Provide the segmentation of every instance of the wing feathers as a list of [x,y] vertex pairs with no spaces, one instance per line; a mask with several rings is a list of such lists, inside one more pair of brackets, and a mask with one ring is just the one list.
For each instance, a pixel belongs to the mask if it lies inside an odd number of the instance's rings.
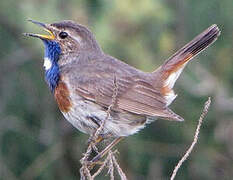
[[70,82],[71,86],[78,95],[89,100],[93,101],[102,106],[107,107],[112,104],[112,98],[114,91],[114,77],[116,77],[117,89],[116,105],[112,109],[116,111],[126,111],[137,114],[147,116],[156,116],[170,120],[182,121],[183,119],[166,107],[175,99],[176,95],[172,89],[181,72],[189,60],[213,43],[219,35],[220,31],[216,25],[213,25],[202,33],[172,56],[156,71],[151,74],[146,74],[120,61],[109,56],[102,56],[95,59],[87,59],[91,62],[86,66],[86,59],[81,59],[82,63],[79,64],[79,72],[75,66],[70,66],[72,71],[72,75],[68,78]]

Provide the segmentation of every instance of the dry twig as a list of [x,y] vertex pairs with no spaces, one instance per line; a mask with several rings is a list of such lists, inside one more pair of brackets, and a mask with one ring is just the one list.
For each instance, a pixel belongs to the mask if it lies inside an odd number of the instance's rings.
[[125,173],[123,172],[118,163],[114,155],[113,158],[113,162],[117,169],[119,176],[120,174],[121,180],[127,180]]
[[96,149],[96,144],[92,142],[96,142],[96,140],[102,132],[103,131],[106,120],[109,118],[111,110],[114,106],[115,105],[118,91],[118,87],[115,75],[114,77],[114,87],[113,92],[112,101],[106,112],[107,113],[106,117],[102,122],[100,126],[92,136],[90,137],[91,141],[89,144],[87,149],[83,156],[83,157],[80,161],[82,165],[82,166],[80,169],[81,180],[86,180],[86,179],[90,180],[94,180],[103,170],[106,166],[108,169],[108,174],[110,175],[110,179],[113,180],[114,180],[114,166],[116,167],[117,171],[120,176],[122,180],[127,180],[127,179],[124,173],[120,167],[117,161],[116,162],[115,151],[114,154],[111,150],[108,152],[108,156],[105,159],[101,164],[97,171],[92,175],[91,176],[91,172],[90,172],[97,163],[91,164],[90,163],[88,160],[93,148],[97,153],[98,151],[97,147]]
[[[103,162],[96,172],[95,172],[92,176],[90,170],[94,167],[90,167],[88,163],[88,158],[89,158],[93,148],[96,149],[95,144],[91,143],[90,143],[88,147],[86,152],[81,160],[82,166],[80,170],[81,178],[81,180],[87,180],[85,179],[93,180],[102,172],[105,167],[109,168],[108,169],[108,173],[110,176],[110,180],[114,180],[114,167],[116,167],[118,173],[122,180],[127,180],[126,176],[120,167],[117,161],[115,156],[115,152],[109,151],[108,155]],[[209,107],[211,103],[211,98],[209,97],[205,104],[204,108],[199,119],[197,127],[195,133],[193,141],[191,145],[184,155],[175,167],[173,171],[172,175],[170,179],[174,180],[179,169],[182,165],[183,163],[189,156],[197,142],[199,137],[200,128],[202,124],[204,118],[208,112]],[[116,100],[118,87],[116,82],[116,78],[114,78],[114,91],[111,105],[108,107],[106,119],[105,119],[92,137],[94,137],[94,141],[97,138],[102,131],[104,127],[105,122],[109,117],[111,109],[115,104]]]
[[108,167],[108,174],[110,175],[110,179],[113,180],[114,180],[114,168],[113,159],[113,155],[111,151],[110,150],[109,155],[110,157]]
[[118,92],[118,87],[117,83],[116,76],[114,76],[114,83],[113,81],[114,85],[113,93],[112,97],[112,101],[108,108],[106,112],[107,114],[106,118],[103,120],[100,126],[96,131],[93,137],[93,140],[97,139],[98,137],[101,133],[104,127],[106,121],[109,117],[111,110],[114,106],[115,105]]
[[179,169],[182,165],[184,161],[188,158],[194,147],[198,140],[199,136],[200,128],[202,124],[204,118],[208,112],[209,107],[211,103],[211,98],[209,97],[207,101],[205,103],[203,110],[199,119],[197,127],[195,133],[193,141],[191,145],[184,155],[175,167],[174,169],[171,177],[170,180],[174,180]]

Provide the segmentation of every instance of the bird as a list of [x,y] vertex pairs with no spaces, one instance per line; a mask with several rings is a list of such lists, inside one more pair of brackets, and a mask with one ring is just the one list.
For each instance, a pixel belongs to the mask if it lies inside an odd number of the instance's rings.
[[[215,42],[220,34],[218,26],[214,24],[205,30],[166,60],[162,65],[152,72],[144,72],[113,57],[103,52],[93,33],[86,27],[73,21],[68,20],[47,24],[32,20],[28,20],[31,22],[42,27],[48,34],[25,33],[24,35],[41,39],[45,47],[44,56],[44,61],[45,79],[51,91],[54,96],[60,110],[64,116],[75,128],[84,133],[91,135],[100,127],[102,122],[105,121],[102,129],[98,136],[100,140],[111,138],[115,139],[102,154],[104,154],[121,140],[125,137],[135,134],[157,118],[174,121],[183,121],[184,119],[171,110],[169,106],[177,96],[173,89],[176,81],[187,64],[191,60],[210,45]],[[107,110],[111,107],[110,111]]]

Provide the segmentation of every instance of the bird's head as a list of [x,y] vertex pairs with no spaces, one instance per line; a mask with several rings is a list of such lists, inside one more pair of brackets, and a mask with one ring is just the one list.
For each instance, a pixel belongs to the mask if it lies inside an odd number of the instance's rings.
[[42,27],[44,30],[48,32],[48,34],[41,34],[25,33],[26,36],[29,36],[39,38],[44,42],[45,48],[45,57],[52,58],[58,61],[60,55],[68,56],[72,54],[77,54],[83,52],[87,53],[92,52],[97,52],[95,53],[101,52],[101,50],[93,34],[85,27],[72,21],[63,21],[55,23],[50,24],[46,24],[32,20],[28,20],[31,22]]
[[72,61],[76,61],[79,54],[83,53],[87,56],[91,54],[103,53],[102,52],[92,33],[85,27],[72,21],[62,21],[57,23],[47,24],[31,20],[28,20],[31,22],[42,27],[49,34],[41,34],[25,33],[24,35],[38,38],[42,40],[45,46],[44,64],[45,72],[45,77],[51,89],[53,92],[60,78],[60,66],[68,63]]

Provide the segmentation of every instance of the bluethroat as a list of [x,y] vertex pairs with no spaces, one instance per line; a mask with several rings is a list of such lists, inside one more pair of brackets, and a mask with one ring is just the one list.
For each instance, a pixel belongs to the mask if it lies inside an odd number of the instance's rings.
[[[189,61],[214,42],[220,34],[219,28],[214,24],[200,34],[169,58],[158,68],[153,72],[147,73],[139,70],[111,56],[104,53],[90,30],[84,26],[71,21],[63,21],[56,23],[46,24],[30,20],[31,22],[40,26],[49,33],[46,35],[26,33],[26,35],[38,38],[43,41],[45,48],[44,60],[45,78],[51,91],[52,92],[61,111],[66,119],[75,127],[82,132],[92,135],[106,118],[106,121],[102,130],[99,135],[103,139],[110,137],[116,138],[112,146],[116,144],[122,138],[133,134],[144,128],[146,124],[158,118],[175,121],[183,121],[183,118],[172,111],[168,107],[174,100],[178,96],[174,93],[173,88],[176,81],[184,68]],[[113,102],[114,92],[115,94],[115,101],[108,116],[107,109]]]

